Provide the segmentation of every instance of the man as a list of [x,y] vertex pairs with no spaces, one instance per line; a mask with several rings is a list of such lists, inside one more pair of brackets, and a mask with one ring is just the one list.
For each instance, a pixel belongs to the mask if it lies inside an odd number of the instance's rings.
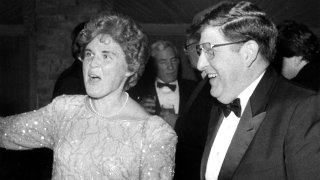
[[[176,47],[169,41],[160,40],[156,42],[151,45],[151,59],[150,63],[152,70],[148,69],[145,73],[143,78],[139,82],[136,87],[129,91],[129,94],[135,99],[151,114],[159,115],[163,117],[172,127],[175,127],[176,121],[179,115],[183,110],[184,106],[196,84],[193,81],[185,80],[178,78],[179,72],[179,68],[180,60],[178,56],[178,52]],[[150,74],[150,72],[154,73],[156,74]]]
[[75,40],[77,36],[84,27],[86,22],[83,22],[79,24],[73,29],[72,36],[72,55],[74,59],[74,60],[73,64],[61,73],[56,82],[54,88],[53,92],[52,99],[63,94],[71,94],[69,95],[78,94],[86,94],[83,77],[82,67],[82,63],[79,59],[79,51],[80,53],[79,47]]
[[223,2],[211,10],[199,24],[201,37],[197,50],[199,55],[198,69],[209,78],[209,82],[211,86],[210,94],[222,103],[220,107],[214,106],[211,112],[212,118],[209,123],[208,137],[202,159],[201,170],[201,179],[212,180],[221,179],[258,180],[266,180],[275,179],[279,180],[294,179],[320,179],[320,121],[319,108],[320,98],[313,92],[291,84],[276,74],[275,70],[268,66],[274,55],[277,36],[277,30],[274,24],[268,18],[265,13],[253,4],[249,2]]
[[[190,26],[187,30],[187,34],[186,43],[184,47],[184,52],[187,57],[190,67],[196,70],[197,66],[198,59],[199,57],[196,51],[196,50],[195,46],[199,43],[200,35],[199,33],[193,32],[197,27]],[[199,71],[195,71],[196,76],[198,80],[201,80],[202,78],[200,73],[199,72]]]
[[[210,111],[214,102],[213,98],[209,92],[210,88],[210,84],[208,82],[208,78],[203,79],[198,71],[196,72],[198,79],[200,79],[198,84],[190,96],[188,100],[185,105],[184,110],[181,114],[177,121],[175,129],[178,136],[178,140],[176,152],[176,164],[174,180],[183,180],[190,179],[195,180],[200,179],[200,171],[201,159],[205,144],[206,140],[208,124],[210,116]],[[186,44],[184,50],[189,62],[190,66],[195,69],[196,68],[199,56],[197,54],[195,47],[198,43],[201,36],[196,32],[199,28],[191,26],[187,31],[187,37]]]
[[306,25],[302,24],[296,22],[291,20],[292,21],[286,21],[278,26],[279,36],[277,46],[278,61],[279,59],[282,63],[282,68],[281,72],[284,77],[303,86],[311,89],[315,91],[319,91],[320,87],[320,76],[319,49],[319,44],[318,40],[316,36]]

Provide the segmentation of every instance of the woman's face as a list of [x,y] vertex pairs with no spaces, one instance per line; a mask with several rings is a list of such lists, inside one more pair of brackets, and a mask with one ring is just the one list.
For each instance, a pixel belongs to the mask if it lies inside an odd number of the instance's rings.
[[102,98],[108,95],[113,92],[118,91],[122,91],[126,80],[131,73],[129,73],[127,63],[125,59],[125,55],[120,45],[116,42],[108,35],[98,35],[87,45],[84,52],[83,65],[83,69],[84,81],[87,94],[91,97],[96,98]]

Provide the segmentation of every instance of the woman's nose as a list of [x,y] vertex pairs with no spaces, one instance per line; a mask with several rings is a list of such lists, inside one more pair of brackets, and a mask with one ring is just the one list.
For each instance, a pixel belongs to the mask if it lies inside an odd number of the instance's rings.
[[90,65],[93,67],[101,65],[101,61],[99,57],[95,56],[93,56],[91,61]]

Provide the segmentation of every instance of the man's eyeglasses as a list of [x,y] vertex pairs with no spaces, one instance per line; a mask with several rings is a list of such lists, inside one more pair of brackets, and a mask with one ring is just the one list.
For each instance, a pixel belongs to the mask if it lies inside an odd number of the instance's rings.
[[185,52],[189,51],[188,48],[193,45],[195,45],[199,42],[195,42],[193,43],[187,44],[184,46],[184,50]]
[[204,43],[196,45],[196,50],[198,55],[200,56],[203,49],[204,49],[206,54],[210,56],[214,56],[213,49],[213,48],[223,46],[235,44],[242,43],[247,41],[249,40],[240,40],[242,41],[230,42],[232,43],[216,44],[212,44],[209,42]]

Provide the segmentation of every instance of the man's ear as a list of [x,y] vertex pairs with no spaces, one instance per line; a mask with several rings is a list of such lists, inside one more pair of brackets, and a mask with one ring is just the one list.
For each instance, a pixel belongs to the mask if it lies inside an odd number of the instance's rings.
[[242,47],[241,46],[240,52],[245,62],[247,67],[249,67],[254,63],[258,56],[259,50],[259,46],[256,41],[252,40],[248,40],[250,41],[245,42]]

